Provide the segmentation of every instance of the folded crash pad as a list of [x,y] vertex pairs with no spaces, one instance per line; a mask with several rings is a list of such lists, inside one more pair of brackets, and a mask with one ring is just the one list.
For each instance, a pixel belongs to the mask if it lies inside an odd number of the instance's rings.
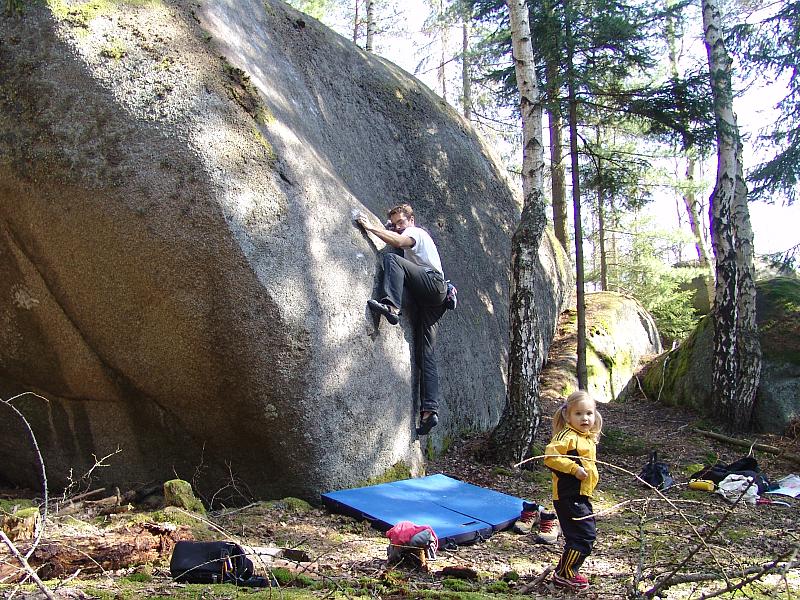
[[523,499],[471,484],[439,474],[429,476],[322,494],[323,503],[332,510],[361,519],[367,519],[377,528],[387,530],[397,523],[406,520],[422,525],[429,525],[434,531],[442,544],[464,544],[487,538],[495,532],[509,527],[519,516],[522,509]]

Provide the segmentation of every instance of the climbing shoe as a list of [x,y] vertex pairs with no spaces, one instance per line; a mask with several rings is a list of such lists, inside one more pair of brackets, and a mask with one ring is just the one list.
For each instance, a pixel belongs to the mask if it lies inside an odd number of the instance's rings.
[[389,305],[385,304],[373,299],[369,299],[367,303],[370,310],[379,314],[382,314],[391,325],[397,325],[400,320],[399,314],[392,311]]

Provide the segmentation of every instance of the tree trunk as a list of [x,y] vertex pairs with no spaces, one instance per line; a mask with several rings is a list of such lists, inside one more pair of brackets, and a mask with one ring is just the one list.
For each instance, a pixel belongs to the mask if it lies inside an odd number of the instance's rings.
[[597,191],[597,196],[598,204],[597,208],[598,214],[598,239],[600,267],[600,289],[603,291],[608,291],[608,277],[607,254],[606,249],[604,203],[602,184]]
[[569,253],[569,237],[567,231],[567,211],[565,173],[562,148],[563,144],[562,133],[563,125],[560,110],[552,109],[549,113],[550,153],[550,167],[553,221],[554,233],[564,250]]
[[571,26],[570,2],[565,4],[565,29],[567,52],[568,116],[569,121],[572,191],[574,222],[574,232],[576,275],[577,348],[577,376],[579,388],[584,390],[588,389],[588,374],[586,360],[586,329],[583,239],[581,217],[581,208],[577,134],[577,101],[575,89],[574,54]]
[[[710,307],[714,301],[714,285],[715,278],[706,246],[705,238],[699,217],[698,204],[694,188],[696,164],[695,156],[691,150],[687,150],[685,154],[686,166],[686,179],[687,185],[685,190],[682,194],[691,230],[695,240],[695,245],[698,258],[698,266],[705,271],[706,290]],[[677,43],[675,32],[675,25],[672,17],[668,15],[666,22],[666,34],[671,75],[675,80],[679,79]],[[666,8],[671,8],[672,0],[667,0]]]
[[747,191],[741,163],[741,147],[737,121],[734,113],[731,79],[731,60],[725,47],[720,12],[717,0],[702,0],[704,35],[711,77],[718,145],[718,165],[716,183],[711,198],[711,222],[712,242],[716,258],[716,278],[715,301],[712,313],[715,329],[712,381],[712,409],[733,428],[744,429],[750,426],[753,405],[760,376],[761,355],[756,322],[752,232],[747,204]]
[[472,104],[471,81],[469,55],[469,46],[470,30],[469,15],[465,13],[462,25],[462,97],[463,115],[468,121],[471,120],[471,108]]
[[[441,90],[441,97],[445,100],[447,100],[447,91],[446,68],[448,61],[449,31],[449,27],[445,26],[440,29],[441,35],[441,52],[439,62],[437,69],[437,76]],[[438,10],[438,14],[444,14],[445,9],[444,0],[440,0]]]
[[715,291],[715,274],[710,261],[704,237],[701,226],[696,195],[693,188],[696,163],[695,159],[692,155],[687,155],[687,160],[686,177],[689,187],[683,195],[684,202],[689,220],[691,230],[695,239],[695,245],[698,258],[698,266],[705,272],[706,288],[709,302],[709,306],[713,306]]
[[[559,100],[559,92],[560,88],[559,73],[560,60],[554,50],[550,50],[545,53],[545,83],[548,101],[548,119],[550,142],[550,167],[553,221],[554,233],[565,251],[569,254],[569,238],[567,230],[567,208],[565,178],[565,169],[563,159],[563,124],[561,104]],[[551,2],[546,2],[544,8],[548,15],[552,15],[553,10]]]
[[368,53],[373,51],[373,39],[375,26],[374,17],[374,0],[366,0],[366,42],[365,49]]
[[360,26],[359,19],[359,7],[361,0],[355,0],[354,5],[353,31],[353,36],[352,40],[354,44],[358,44],[358,39]]
[[510,16],[514,61],[519,92],[523,131],[523,167],[522,171],[523,207],[519,224],[512,239],[510,310],[510,332],[507,399],[504,412],[489,442],[488,451],[493,457],[503,462],[519,462],[528,453],[540,421],[539,392],[539,376],[542,363],[540,334],[537,330],[538,323],[534,293],[535,285],[544,283],[536,280],[536,264],[539,248],[546,223],[545,204],[542,190],[544,163],[542,136],[542,110],[540,93],[535,72],[526,0],[506,0]]

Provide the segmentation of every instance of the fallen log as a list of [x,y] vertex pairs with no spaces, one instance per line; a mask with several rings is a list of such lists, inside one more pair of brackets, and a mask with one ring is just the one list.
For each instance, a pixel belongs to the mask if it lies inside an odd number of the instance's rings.
[[[121,529],[99,533],[82,534],[43,541],[36,548],[29,560],[30,565],[37,570],[40,577],[45,580],[64,577],[80,570],[82,574],[96,574],[160,560],[168,560],[177,541],[193,539],[190,529],[186,527],[167,527],[151,523],[131,526]],[[0,559],[0,580],[7,578],[6,583],[18,581],[25,574]],[[25,545],[19,544],[19,551],[24,555],[30,548],[30,544]]]
[[779,456],[786,459],[794,462],[800,464],[800,455],[793,454],[776,447],[730,437],[717,433],[696,428],[694,428],[694,431],[707,437],[745,448],[751,448]]

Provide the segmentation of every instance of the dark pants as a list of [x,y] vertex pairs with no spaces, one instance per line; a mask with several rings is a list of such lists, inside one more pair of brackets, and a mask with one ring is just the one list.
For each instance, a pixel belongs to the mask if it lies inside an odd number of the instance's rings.
[[416,364],[420,371],[420,397],[421,411],[437,412],[439,399],[438,373],[435,354],[435,325],[446,309],[443,304],[446,297],[447,287],[442,275],[434,270],[421,267],[397,254],[388,252],[383,255],[383,278],[380,290],[381,300],[399,309],[403,306],[403,301],[413,305],[416,314],[414,339]]
[[554,500],[554,506],[565,541],[564,552],[557,568],[558,575],[569,578],[577,573],[585,558],[591,553],[596,537],[596,525],[594,517],[574,520],[594,513],[590,500],[585,496],[578,496]]
[[590,500],[585,496],[577,496],[563,499],[554,500],[554,506],[565,541],[565,546],[570,547],[586,555],[590,554],[596,538],[596,525],[594,517],[584,518],[580,520],[574,520],[594,513]]

